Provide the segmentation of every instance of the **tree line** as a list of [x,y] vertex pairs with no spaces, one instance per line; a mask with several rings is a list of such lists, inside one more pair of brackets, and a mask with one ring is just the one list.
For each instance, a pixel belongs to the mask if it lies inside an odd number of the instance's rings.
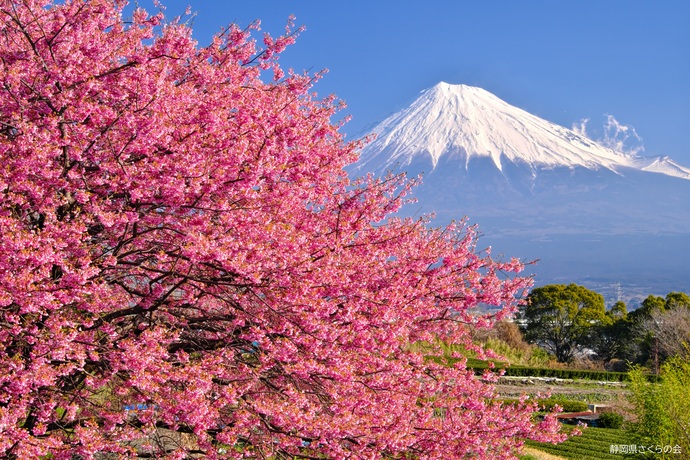
[[577,284],[553,284],[533,289],[519,310],[517,321],[526,341],[539,346],[553,355],[559,362],[570,363],[577,357],[587,356],[599,361],[612,370],[622,371],[635,364],[645,365],[657,373],[661,364],[671,357],[688,353],[687,343],[690,338],[690,296],[682,292],[670,292],[665,297],[649,295],[636,310],[628,311],[626,304],[620,300],[607,309],[602,295]]

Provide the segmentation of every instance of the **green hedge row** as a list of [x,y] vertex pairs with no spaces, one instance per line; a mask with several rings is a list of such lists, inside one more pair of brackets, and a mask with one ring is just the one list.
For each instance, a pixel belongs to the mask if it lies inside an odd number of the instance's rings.
[[[572,412],[583,412],[588,410],[588,404],[582,401],[570,400],[560,397],[549,397],[551,398],[546,398],[539,401],[539,411],[551,412],[556,404],[561,407],[565,413]],[[517,404],[519,400],[508,398],[498,400],[503,404]]]
[[555,397],[550,397],[539,402],[540,410],[549,412],[553,410],[554,406],[558,405],[562,408],[564,413],[571,412],[583,412],[588,410],[588,404],[582,401],[569,400],[561,398]]
[[[493,361],[494,366],[490,369],[489,361],[480,360],[475,358],[468,358],[466,365],[468,369],[474,370],[476,374],[480,374],[489,369],[497,370],[501,369],[505,370],[504,376],[527,377],[549,377],[563,379],[580,379],[584,380],[624,382],[628,380],[628,374],[625,372],[615,372],[588,370],[543,368],[519,366],[508,366],[507,363],[499,361]],[[426,358],[442,364],[451,365],[460,360],[459,358],[455,358],[436,356],[428,356]],[[647,375],[649,382],[659,382],[659,376],[651,374]]]

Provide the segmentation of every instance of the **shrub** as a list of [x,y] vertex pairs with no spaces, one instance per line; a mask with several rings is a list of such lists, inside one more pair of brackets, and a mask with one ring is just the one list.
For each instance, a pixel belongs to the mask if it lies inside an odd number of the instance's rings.
[[679,357],[669,359],[661,368],[661,379],[657,379],[655,383],[651,382],[649,376],[643,368],[637,367],[630,371],[629,400],[634,406],[637,422],[634,426],[634,430],[647,442],[653,444],[679,446],[683,454],[690,452],[690,437],[688,431],[690,424],[690,401],[687,396],[690,385],[690,362]]
[[581,401],[569,400],[558,397],[552,397],[540,401],[539,405],[541,410],[549,412],[553,410],[554,406],[559,405],[563,410],[563,412],[582,412],[588,410],[588,406],[587,403]]
[[617,429],[621,427],[623,422],[623,418],[620,414],[613,412],[605,412],[600,415],[598,421],[597,426],[603,428],[610,428]]

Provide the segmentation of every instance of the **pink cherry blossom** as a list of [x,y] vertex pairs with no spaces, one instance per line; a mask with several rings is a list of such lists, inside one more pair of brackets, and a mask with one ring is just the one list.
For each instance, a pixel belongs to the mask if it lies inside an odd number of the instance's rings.
[[[452,368],[427,360],[416,344],[459,343],[471,347],[467,323],[489,326],[494,318],[512,313],[531,280],[518,275],[523,266],[517,261],[500,262],[477,250],[476,230],[461,223],[439,229],[429,228],[426,221],[388,217],[404,203],[412,183],[401,176],[350,180],[343,168],[357,159],[360,142],[345,142],[331,118],[341,105],[334,97],[319,99],[310,88],[320,76],[281,71],[277,58],[298,34],[291,24],[281,38],[266,35],[260,48],[251,36],[258,23],[244,29],[232,24],[205,47],[198,47],[187,24],[138,10],[124,19],[122,0],[0,0],[0,169],[0,454],[9,459],[107,458],[96,454],[185,458],[190,454],[211,458],[511,458],[526,438],[561,440],[554,419],[533,424],[534,404],[501,405],[488,376],[479,379],[460,363]],[[495,305],[495,316],[479,316],[477,306]],[[268,69],[275,78],[264,81]]]

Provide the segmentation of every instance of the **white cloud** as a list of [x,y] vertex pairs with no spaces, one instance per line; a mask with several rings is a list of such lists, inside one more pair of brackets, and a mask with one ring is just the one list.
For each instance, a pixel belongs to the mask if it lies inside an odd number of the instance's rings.
[[607,120],[604,126],[604,137],[600,142],[604,145],[618,152],[634,155],[638,154],[644,150],[643,141],[632,126],[625,125],[617,121],[613,115],[607,114]]
[[584,137],[589,138],[586,128],[587,128],[587,123],[591,120],[588,118],[584,118],[578,123],[573,123],[572,128],[573,131],[580,135]]
[[636,156],[644,151],[643,139],[637,133],[634,127],[620,123],[613,115],[606,114],[606,120],[603,125],[603,131],[601,135],[596,138],[587,132],[587,126],[590,120],[589,118],[582,119],[579,123],[573,123],[572,130],[577,133],[615,151],[629,155]]

